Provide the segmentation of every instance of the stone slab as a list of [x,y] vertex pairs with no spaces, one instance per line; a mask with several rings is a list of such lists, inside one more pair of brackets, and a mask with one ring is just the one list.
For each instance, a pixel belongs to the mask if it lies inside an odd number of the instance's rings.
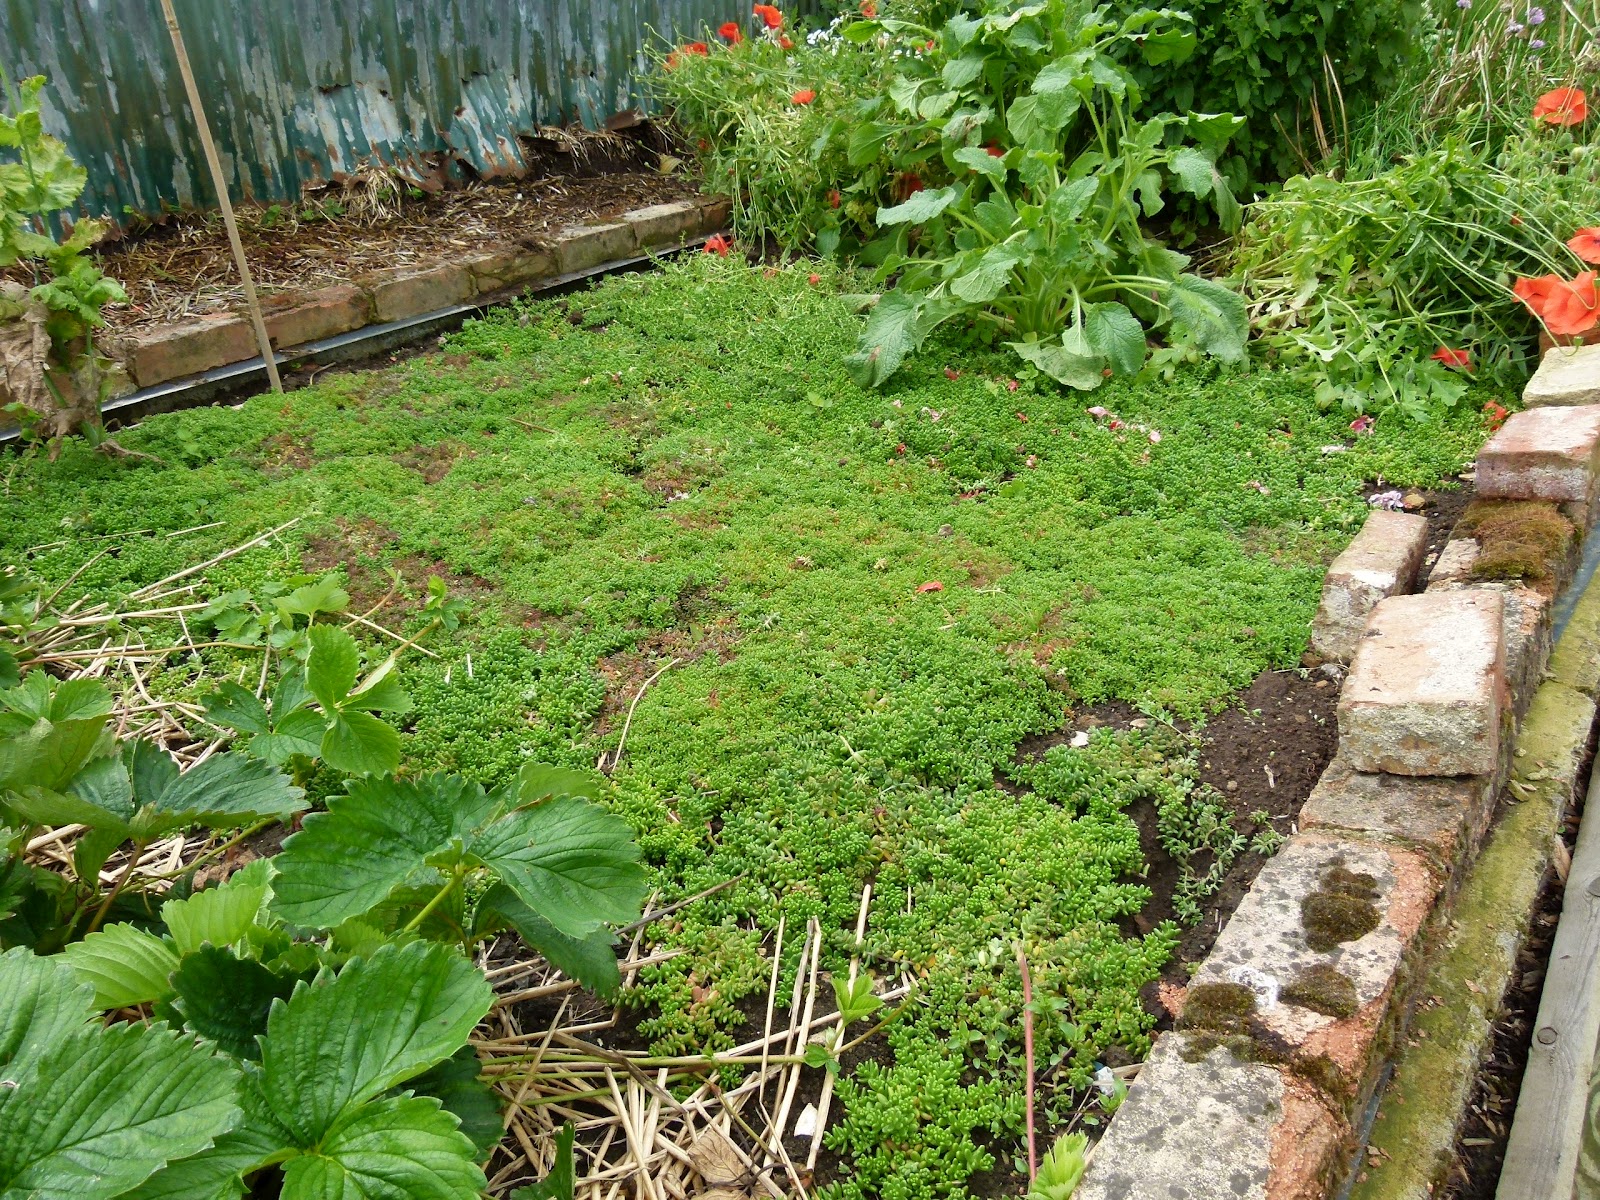
[[726,228],[732,217],[732,202],[729,197],[721,196],[701,197],[699,201],[703,216],[702,231],[712,232]]
[[1219,1047],[1197,1062],[1184,1061],[1176,1036],[1161,1037],[1100,1143],[1073,1200],[1322,1200],[1326,1172],[1342,1134],[1340,1122],[1319,1103],[1302,1083],[1274,1066],[1238,1061],[1228,1049]]
[[[1256,1019],[1301,1056],[1327,1056],[1362,1093],[1375,1081],[1378,1065],[1372,1057],[1373,1042],[1389,1020],[1404,959],[1433,908],[1440,889],[1439,879],[1423,855],[1400,847],[1374,844],[1336,835],[1303,832],[1295,836],[1262,869],[1195,976],[1193,987],[1209,983],[1244,984],[1257,994]],[[1367,931],[1327,948],[1308,935],[1304,915],[1307,902],[1330,894],[1330,873],[1338,870],[1371,881],[1370,906],[1375,924]],[[1297,983],[1331,969],[1353,985],[1355,1011],[1341,1018],[1291,1000]]]
[[474,291],[480,295],[499,292],[527,285],[558,274],[554,256],[548,252],[507,243],[470,255],[461,261],[472,279]]
[[1342,751],[1357,770],[1412,775],[1493,775],[1498,763],[1502,715],[1505,706],[1504,597],[1497,591],[1475,588],[1392,597],[1376,606],[1357,650],[1337,706]]
[[1429,574],[1427,590],[1431,591],[1453,586],[1468,585],[1471,581],[1471,574],[1478,558],[1479,548],[1478,542],[1471,538],[1451,538],[1441,551]]
[[1513,414],[1478,453],[1475,485],[1479,497],[1492,498],[1581,502],[1590,500],[1600,448],[1600,405],[1576,407],[1542,407]]
[[624,221],[607,224],[565,227],[554,239],[554,251],[559,269],[563,274],[587,270],[609,262],[630,257],[637,253],[638,246],[635,238],[633,226]]
[[268,333],[275,348],[292,347],[334,336],[360,328],[367,324],[370,316],[370,303],[366,292],[352,285],[340,284],[310,291],[278,294],[263,301],[263,314]]
[[1336,755],[1307,799],[1297,819],[1302,831],[1377,837],[1424,849],[1441,871],[1452,873],[1467,861],[1488,826],[1496,798],[1499,776],[1418,777],[1356,771],[1344,756]]
[[425,268],[408,267],[371,273],[360,278],[358,282],[367,289],[372,298],[375,318],[380,323],[406,319],[462,303],[473,294],[472,278],[466,267],[456,262]]
[[698,201],[686,200],[648,206],[623,213],[621,219],[633,227],[637,245],[642,248],[676,244],[701,231],[703,218],[702,208]]
[[1325,578],[1321,602],[1314,618],[1310,646],[1317,655],[1330,661],[1349,662],[1373,608],[1385,597],[1412,591],[1426,546],[1428,522],[1421,514],[1372,510],[1355,539],[1331,564]]
[[181,323],[133,332],[121,338],[122,353],[128,369],[141,388],[198,374],[211,369],[255,357],[260,352],[250,323],[240,317],[217,315],[194,318]]
[[1526,407],[1600,405],[1600,344],[1573,348],[1557,347],[1544,353],[1537,369],[1524,390],[1523,400]]

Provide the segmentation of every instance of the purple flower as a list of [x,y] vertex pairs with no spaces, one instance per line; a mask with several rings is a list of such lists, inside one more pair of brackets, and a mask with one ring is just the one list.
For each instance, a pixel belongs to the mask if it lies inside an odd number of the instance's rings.
[[1516,22],[1510,22],[1507,27],[1508,32],[1514,35],[1523,32],[1525,27],[1521,24]]
[[1529,45],[1531,50],[1536,52],[1543,49],[1547,43],[1541,39],[1535,38],[1530,40]]
[[1538,7],[1534,7],[1529,10],[1527,17],[1527,25],[1531,27],[1536,27],[1544,23],[1546,15],[1543,9]]
[[1456,0],[1456,6],[1460,9],[1466,10],[1471,8],[1471,0]]
[[1371,507],[1394,511],[1400,510],[1403,506],[1403,500],[1402,493],[1398,490],[1391,490],[1375,494],[1370,497],[1368,502]]

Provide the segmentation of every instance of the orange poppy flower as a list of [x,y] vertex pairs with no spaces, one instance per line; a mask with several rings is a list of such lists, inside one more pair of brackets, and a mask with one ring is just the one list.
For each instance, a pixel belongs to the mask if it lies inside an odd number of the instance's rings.
[[793,50],[794,44],[790,38],[786,35],[779,35],[778,43],[783,50]]
[[1440,345],[1430,357],[1445,366],[1470,370],[1470,354],[1466,349],[1456,349]]
[[664,61],[664,68],[670,71],[677,68],[681,60],[679,53],[675,51],[668,54]]
[[731,45],[742,43],[743,35],[738,23],[729,21],[719,26],[718,35]]
[[1585,93],[1578,88],[1563,87],[1546,92],[1537,99],[1532,112],[1533,117],[1549,124],[1567,126],[1581,124],[1587,117],[1587,106]]
[[1581,261],[1593,264],[1600,264],[1600,228],[1587,227],[1576,230],[1574,236],[1565,243]]
[[714,254],[724,257],[728,256],[731,246],[730,242],[719,233],[708,238],[703,245],[702,252],[708,254]]
[[1600,323],[1600,289],[1597,284],[1600,274],[1592,270],[1579,273],[1571,282],[1554,275],[1516,280],[1512,290],[1542,321],[1552,335],[1559,337],[1584,334]]
[[813,89],[805,88],[795,91],[790,98],[792,103],[799,105],[809,105],[815,98],[816,94]]
[[762,20],[767,29],[778,29],[784,24],[784,18],[781,12],[776,6],[765,4],[756,4],[753,8],[753,14]]
[[861,0],[859,7],[859,11],[864,18],[871,19],[875,19],[878,14],[877,6],[874,0]]
[[682,49],[685,54],[705,56],[709,54],[709,49],[706,43],[697,41],[686,44]]

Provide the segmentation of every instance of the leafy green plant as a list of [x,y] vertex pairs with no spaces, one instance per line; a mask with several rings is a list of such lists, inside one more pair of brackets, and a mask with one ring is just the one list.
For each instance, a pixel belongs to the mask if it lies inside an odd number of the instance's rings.
[[[912,194],[875,214],[878,226],[890,230],[880,274],[898,276],[893,288],[876,301],[850,369],[864,387],[882,384],[936,327],[956,316],[975,322],[982,338],[1002,341],[1039,371],[1076,389],[1096,389],[1108,375],[1136,375],[1146,363],[1148,329],[1167,329],[1173,338],[1227,361],[1241,358],[1247,330],[1241,298],[1219,283],[1185,272],[1189,259],[1146,237],[1140,221],[1162,212],[1168,190],[1209,201],[1227,227],[1237,225],[1238,207],[1216,167],[1216,156],[1239,124],[1233,117],[1165,114],[1135,121],[1139,85],[1116,56],[1124,48],[1156,63],[1182,60],[1194,43],[1185,18],[1169,10],[1141,10],[1117,22],[1106,8],[1079,13],[1064,0],[1031,4],[991,3],[980,16],[954,16],[938,33],[897,21],[857,22],[844,29],[851,40],[890,36],[938,45],[939,53],[911,59],[888,90],[880,115],[847,131],[852,145],[872,145],[894,137],[905,149],[896,161]],[[924,186],[936,175],[951,179],[942,188]]]
[[[0,87],[8,91],[9,111],[0,111],[0,151],[15,161],[0,161],[0,268],[19,262],[32,265],[35,283],[31,290],[0,286],[0,321],[20,316],[23,341],[8,354],[9,411],[29,428],[42,426],[58,450],[60,439],[84,427],[105,445],[99,422],[101,375],[92,340],[92,331],[103,323],[101,311],[107,303],[125,302],[128,296],[85,255],[106,231],[102,222],[77,219],[68,238],[57,242],[48,224],[71,211],[86,183],[86,172],[71,159],[62,143],[44,132],[39,104],[45,78],[33,77],[16,86],[0,71]],[[48,336],[49,354],[27,345],[34,324]]]
[[616,989],[618,972],[607,922],[620,923],[637,917],[646,885],[628,825],[591,802],[601,791],[599,780],[585,772],[528,763],[512,784],[491,793],[458,777],[433,775],[420,780],[351,781],[345,795],[331,798],[327,812],[308,816],[276,861],[280,872],[272,908],[287,924],[307,928],[335,928],[353,920],[374,919],[470,947],[498,930],[511,928],[568,974],[603,993]]
[[1059,1137],[1039,1165],[1037,1176],[1028,1194],[1030,1200],[1070,1200],[1087,1168],[1088,1136],[1081,1132],[1074,1132]]

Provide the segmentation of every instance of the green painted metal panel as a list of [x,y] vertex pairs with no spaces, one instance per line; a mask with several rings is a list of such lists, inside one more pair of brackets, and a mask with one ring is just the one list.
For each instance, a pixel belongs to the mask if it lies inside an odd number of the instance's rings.
[[[746,0],[174,0],[234,198],[294,199],[306,185],[336,178],[369,161],[381,162],[419,181],[475,172],[485,176],[519,172],[525,164],[523,143],[540,125],[600,125],[610,116],[647,105],[641,83],[644,50],[655,35],[677,38],[750,14]],[[158,0],[0,0],[0,64],[12,75],[47,75],[46,124],[89,170],[85,209],[115,219],[172,208],[210,207],[214,200]]]

